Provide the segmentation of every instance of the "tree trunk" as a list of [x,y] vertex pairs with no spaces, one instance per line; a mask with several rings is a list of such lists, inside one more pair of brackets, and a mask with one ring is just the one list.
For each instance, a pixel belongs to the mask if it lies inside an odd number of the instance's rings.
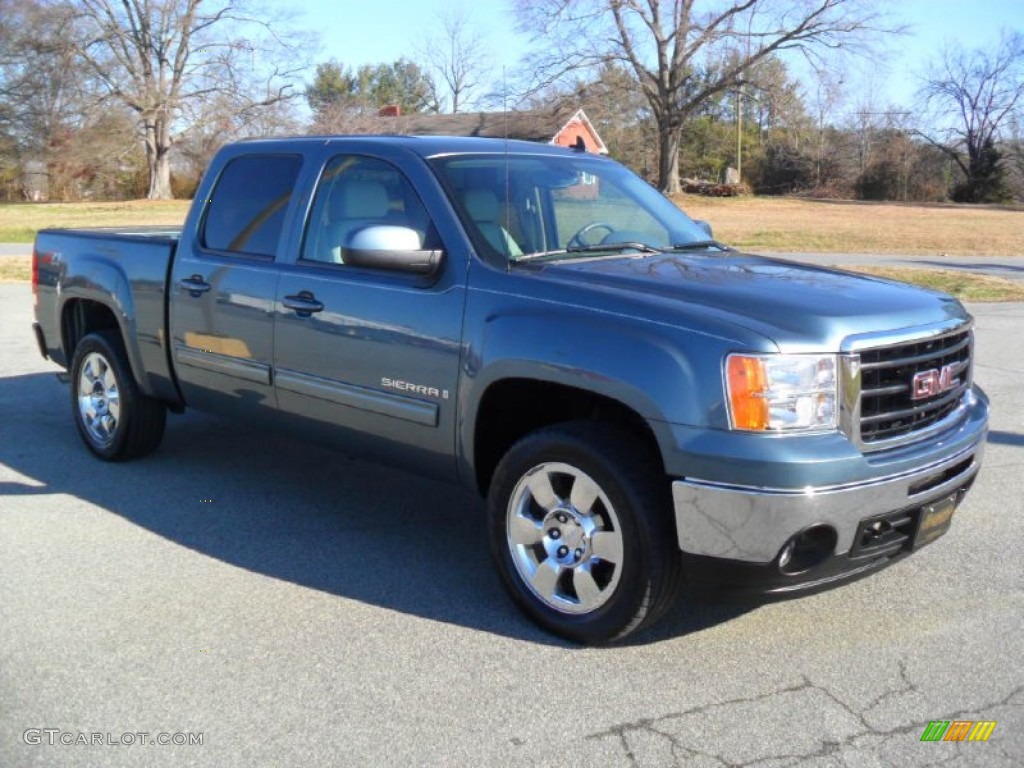
[[166,200],[173,199],[170,180],[170,145],[169,128],[162,120],[147,121],[144,126],[145,135],[144,139],[149,183],[148,188],[147,198],[154,200]]
[[660,190],[667,195],[675,195],[681,193],[681,188],[678,170],[678,163],[681,140],[681,128],[673,125],[666,119],[659,119],[658,123],[659,159],[658,185]]
[[170,157],[168,151],[157,152],[155,163],[150,166],[150,183],[147,198],[154,200],[168,200],[173,199],[170,177]]

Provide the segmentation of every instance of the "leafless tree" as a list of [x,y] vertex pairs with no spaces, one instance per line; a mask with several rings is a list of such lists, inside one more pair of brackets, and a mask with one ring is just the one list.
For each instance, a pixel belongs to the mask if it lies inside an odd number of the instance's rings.
[[658,134],[659,156],[658,184],[669,194],[679,192],[678,161],[682,128],[701,104],[723,92],[743,85],[750,67],[780,51],[796,49],[815,59],[830,49],[867,47],[869,37],[896,31],[866,0],[734,0],[718,3],[685,0],[517,0],[517,13],[522,29],[531,32],[541,47],[529,63],[538,83],[551,82],[579,69],[588,69],[610,60],[622,62],[632,69],[651,108]]
[[[77,53],[108,95],[132,110],[139,121],[149,172],[148,198],[170,199],[170,151],[176,139],[181,113],[187,105],[212,98],[216,93],[242,97],[247,104],[268,106],[293,96],[291,81],[306,64],[297,46],[241,0],[68,0],[76,11],[73,28]],[[283,52],[272,60],[289,64],[266,64],[268,51]]]
[[999,166],[996,145],[1004,126],[1009,125],[1024,104],[1024,37],[1021,33],[1003,31],[997,46],[967,51],[954,42],[945,46],[939,61],[934,64],[919,94],[938,127],[934,130],[919,130],[920,135],[945,152],[964,174],[965,180],[958,199],[977,203],[1000,196],[1002,171]]
[[69,20],[65,8],[32,0],[0,0],[0,127],[21,149],[41,156],[51,136],[62,128],[70,127],[80,111],[83,92],[86,88],[86,79],[74,66],[72,48],[60,34]]
[[[7,197],[20,196],[23,172],[29,166],[46,175],[47,171],[65,170],[65,175],[79,176],[78,153],[70,149],[69,136],[87,129],[103,116],[100,111],[91,109],[95,101],[90,98],[91,83],[88,74],[76,65],[73,48],[65,32],[71,19],[69,9],[64,5],[43,0],[0,0],[0,164],[3,168]],[[49,194],[59,196],[61,187],[52,187]],[[34,190],[31,195],[46,194],[45,188]],[[104,147],[93,159],[106,154]]]
[[183,129],[176,141],[176,157],[173,162],[176,192],[186,193],[197,184],[218,149],[227,142],[245,138],[293,134],[300,133],[303,127],[292,100],[283,100],[270,105],[254,104],[245,97],[226,93],[217,93],[210,98],[183,106]]
[[451,7],[438,19],[438,27],[428,35],[419,49],[419,59],[427,64],[426,68],[440,92],[435,94],[437,102],[445,105],[452,114],[457,113],[464,108],[481,85],[492,73],[487,51],[482,37],[473,27],[471,19],[464,7]]

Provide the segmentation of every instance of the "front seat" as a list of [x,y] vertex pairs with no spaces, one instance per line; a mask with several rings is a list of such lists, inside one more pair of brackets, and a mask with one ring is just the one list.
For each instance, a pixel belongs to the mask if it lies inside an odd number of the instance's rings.
[[497,196],[489,189],[478,188],[467,190],[463,198],[463,202],[467,211],[483,236],[494,249],[508,260],[522,255],[522,250],[507,230],[498,223],[499,204]]
[[328,222],[324,228],[321,242],[326,250],[323,260],[333,263],[343,263],[342,247],[347,245],[353,233],[368,226],[387,224],[390,207],[390,201],[385,186],[377,182],[367,181],[349,181],[333,189],[328,204]]

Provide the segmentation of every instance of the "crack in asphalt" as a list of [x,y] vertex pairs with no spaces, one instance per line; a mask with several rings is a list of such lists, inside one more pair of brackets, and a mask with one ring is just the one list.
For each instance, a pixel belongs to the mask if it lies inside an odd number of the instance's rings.
[[[797,682],[766,693],[697,706],[664,715],[627,721],[590,734],[586,738],[592,740],[611,738],[616,739],[630,765],[642,765],[643,756],[638,754],[638,737],[645,734],[665,739],[676,766],[684,766],[688,761],[700,758],[726,768],[754,768],[770,763],[779,768],[796,766],[806,761],[837,756],[847,747],[861,748],[863,742],[880,739],[884,742],[896,736],[920,735],[928,721],[914,722],[888,729],[878,727],[869,722],[871,712],[889,700],[910,693],[921,693],[919,687],[909,678],[904,660],[898,663],[898,680],[894,686],[878,695],[858,711],[826,686],[814,682],[805,675]],[[780,697],[798,695],[805,692],[817,693],[832,702],[858,725],[858,730],[839,740],[822,739],[816,749],[760,756],[745,762],[734,762],[722,754],[705,751],[686,744],[680,734],[674,733],[666,725],[690,716],[708,715],[741,705],[764,703]],[[990,711],[1000,707],[1024,707],[1024,685],[1018,685],[1001,699],[954,713],[943,714],[942,719],[951,721],[965,719],[973,712]],[[959,750],[951,756],[930,764],[938,766],[963,758]],[[1012,757],[996,743],[989,746],[1008,758]]]

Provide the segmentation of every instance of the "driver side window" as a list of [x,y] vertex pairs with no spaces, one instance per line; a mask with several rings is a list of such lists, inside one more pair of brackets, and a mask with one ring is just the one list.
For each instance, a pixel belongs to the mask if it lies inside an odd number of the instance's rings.
[[352,155],[342,155],[331,159],[324,170],[316,192],[301,256],[301,260],[332,264],[344,264],[344,249],[351,245],[354,235],[368,227],[381,226],[402,227],[414,231],[421,250],[439,248],[438,236],[420,199],[403,173],[388,162],[374,158]]

